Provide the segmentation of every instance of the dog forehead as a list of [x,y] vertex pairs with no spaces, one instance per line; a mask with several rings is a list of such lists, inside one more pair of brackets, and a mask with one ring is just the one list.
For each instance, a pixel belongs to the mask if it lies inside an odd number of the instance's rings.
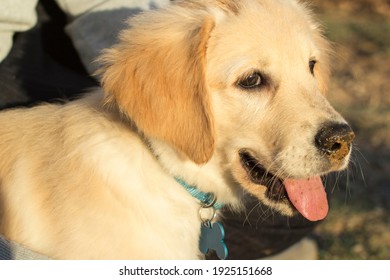
[[[268,1],[268,0],[248,0],[242,2],[248,5],[241,5],[238,14],[227,14],[224,19],[216,21],[216,29],[221,33],[219,37],[234,40],[241,38],[247,39],[251,38],[255,41],[260,42],[275,40],[281,40],[289,41],[293,38],[306,36],[314,31],[316,27],[311,18],[310,13],[305,7],[297,4],[292,4],[296,1],[287,0],[283,1],[279,0]],[[269,40],[263,40],[267,38]]]
[[220,73],[225,73],[235,79],[235,75],[249,66],[264,68],[271,66],[269,65],[284,67],[288,64],[295,64],[299,61],[306,63],[310,56],[315,56],[316,48],[312,35],[314,31],[307,16],[301,16],[301,7],[297,7],[292,1],[274,1],[249,0],[241,1],[249,4],[241,6],[238,14],[226,16],[224,20],[217,23],[209,41],[208,59],[211,67]]

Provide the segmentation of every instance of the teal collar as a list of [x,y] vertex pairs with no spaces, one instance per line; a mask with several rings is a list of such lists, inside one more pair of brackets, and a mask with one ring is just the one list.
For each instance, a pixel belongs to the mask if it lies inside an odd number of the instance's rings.
[[225,205],[216,201],[217,200],[216,196],[212,193],[206,193],[199,190],[194,186],[188,184],[183,180],[181,178],[175,177],[175,179],[179,184],[185,188],[188,193],[201,202],[202,207],[207,208],[212,207],[216,210],[220,210]]

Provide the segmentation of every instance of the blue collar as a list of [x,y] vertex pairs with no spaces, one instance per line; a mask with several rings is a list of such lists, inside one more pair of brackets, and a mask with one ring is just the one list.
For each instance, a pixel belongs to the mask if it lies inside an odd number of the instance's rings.
[[215,200],[217,200],[216,196],[212,193],[206,193],[199,190],[194,186],[190,185],[188,185],[185,181],[180,178],[176,177],[174,177],[177,182],[187,190],[187,192],[197,199],[201,202],[202,207],[207,208],[212,207],[216,210],[220,210],[225,205],[221,203],[219,203]]

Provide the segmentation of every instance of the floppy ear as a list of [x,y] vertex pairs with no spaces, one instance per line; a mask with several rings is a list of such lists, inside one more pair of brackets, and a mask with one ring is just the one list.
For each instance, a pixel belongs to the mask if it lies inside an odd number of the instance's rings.
[[192,14],[187,10],[177,7],[159,11],[154,11],[138,16],[128,23],[133,27],[120,33],[120,43],[105,52],[100,61],[103,63],[102,78],[102,85],[107,97],[108,102],[115,102],[120,109],[128,116],[145,135],[163,140],[185,154],[193,161],[198,164],[207,162],[212,156],[214,149],[214,127],[209,94],[205,79],[205,58],[209,35],[214,26],[214,21],[204,13]]
[[314,16],[311,8],[309,3],[298,0],[294,0],[294,3],[303,10],[303,15],[309,23],[312,31],[312,34],[316,47],[319,51],[319,55],[320,56],[316,57],[317,62],[314,69],[314,74],[318,82],[318,86],[321,93],[325,95],[328,90],[328,88],[331,72],[330,60],[333,55],[332,45],[324,35],[324,31],[322,26]]
[[313,35],[315,44],[319,51],[319,57],[317,57],[317,61],[316,65],[314,69],[314,74],[318,82],[319,89],[323,95],[327,93],[328,89],[331,72],[331,68],[330,61],[334,54],[331,42],[326,38],[324,37],[322,29],[317,23],[314,29],[314,33]]
[[317,38],[316,42],[318,47],[319,47],[320,52],[320,56],[316,65],[314,69],[314,73],[316,78],[318,82],[319,89],[324,95],[328,90],[329,83],[331,72],[330,62],[331,52],[331,45],[325,38],[321,36],[320,38]]

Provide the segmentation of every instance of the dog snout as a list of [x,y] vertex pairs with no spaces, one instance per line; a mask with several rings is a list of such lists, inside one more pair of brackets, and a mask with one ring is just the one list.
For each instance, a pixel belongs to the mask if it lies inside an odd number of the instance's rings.
[[344,123],[327,123],[320,128],[315,137],[315,144],[318,149],[334,160],[341,161],[350,153],[351,145],[355,137],[355,135],[350,126]]

